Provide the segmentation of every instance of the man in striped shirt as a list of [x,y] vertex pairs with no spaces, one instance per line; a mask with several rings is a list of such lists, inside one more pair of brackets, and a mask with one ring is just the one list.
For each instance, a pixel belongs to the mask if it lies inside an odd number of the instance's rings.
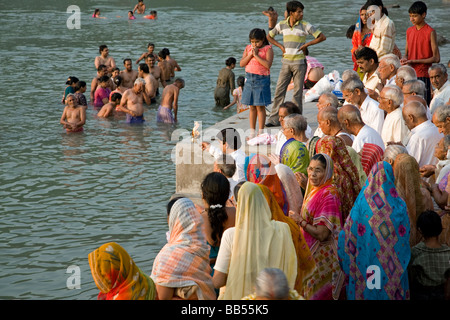
[[[267,38],[270,43],[280,48],[283,54],[282,65],[277,83],[272,109],[266,127],[279,126],[278,115],[278,111],[280,104],[284,102],[286,91],[292,78],[294,82],[294,88],[293,101],[299,108],[302,112],[303,87],[307,66],[306,57],[303,51],[309,46],[319,43],[327,39],[325,35],[319,30],[309,23],[303,20],[303,13],[304,7],[302,3],[298,1],[290,1],[286,4],[287,18],[277,24],[274,28],[269,31]],[[279,34],[283,34],[283,45],[273,38]],[[306,43],[306,35],[312,35],[315,39]]]

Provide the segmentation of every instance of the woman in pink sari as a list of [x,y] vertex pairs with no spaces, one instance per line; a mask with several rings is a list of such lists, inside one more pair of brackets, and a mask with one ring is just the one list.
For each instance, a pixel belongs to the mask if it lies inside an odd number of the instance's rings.
[[339,265],[337,251],[337,244],[339,233],[342,227],[339,195],[336,188],[332,183],[333,171],[333,160],[326,154],[318,153],[312,158],[308,168],[308,183],[302,208],[300,213],[295,213],[290,210],[290,215],[302,229],[306,241],[314,258],[316,264],[316,268],[312,275],[306,279],[303,292],[305,299],[310,300],[337,300],[340,296],[343,285],[344,276]]

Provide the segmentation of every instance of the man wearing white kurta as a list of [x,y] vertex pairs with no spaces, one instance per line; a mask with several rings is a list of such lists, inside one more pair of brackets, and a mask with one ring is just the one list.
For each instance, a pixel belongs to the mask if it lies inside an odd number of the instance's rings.
[[433,114],[438,105],[449,103],[450,95],[450,83],[448,80],[448,76],[446,68],[443,64],[439,63],[434,65],[429,68],[430,81],[435,89],[433,92],[433,98],[430,103],[431,114],[432,112]]
[[407,138],[410,132],[402,116],[402,110],[400,106],[403,101],[403,95],[400,89],[394,85],[387,85],[381,90],[379,98],[379,107],[387,113],[382,129],[381,136],[384,142],[385,146],[387,146],[389,142],[401,142],[404,146],[407,142]]
[[413,101],[408,103],[404,106],[402,111],[405,122],[411,132],[406,148],[409,154],[416,159],[420,167],[430,164],[434,165],[439,161],[434,155],[434,148],[443,136],[438,129],[431,121],[427,119],[425,108],[421,102]]

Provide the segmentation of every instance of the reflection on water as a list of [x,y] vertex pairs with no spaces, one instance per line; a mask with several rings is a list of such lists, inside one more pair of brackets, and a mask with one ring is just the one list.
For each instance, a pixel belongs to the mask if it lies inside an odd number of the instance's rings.
[[[94,6],[90,0],[76,1],[82,11],[81,30],[69,30],[66,26],[66,3],[54,0],[44,2],[25,0],[2,12],[0,50],[5,84],[2,88],[0,174],[1,221],[0,226],[0,298],[37,299],[95,299],[97,290],[90,274],[87,255],[106,241],[116,241],[126,248],[141,269],[150,274],[154,257],[164,244],[167,227],[165,206],[175,189],[175,167],[171,159],[176,142],[191,131],[195,121],[202,121],[203,130],[233,114],[233,110],[224,111],[214,107],[213,93],[218,72],[230,55],[239,59],[248,40],[248,32],[254,27],[267,28],[267,20],[260,12],[271,5],[282,12],[285,1],[245,1],[231,0],[225,5],[220,1],[198,0],[151,1],[151,5],[158,11],[158,21],[129,20],[115,17],[124,15],[130,9],[119,0],[97,2],[107,19],[90,19]],[[124,116],[106,120],[97,118],[95,111],[89,108],[84,133],[67,135],[59,123],[63,108],[60,102],[67,76],[75,75],[89,84],[95,75],[94,60],[100,44],[107,44],[119,67],[123,69],[122,60],[130,56],[134,62],[145,50],[148,42],[155,42],[157,52],[167,46],[183,70],[176,75],[186,79],[186,86],[180,93],[179,123],[175,126],[156,124],[157,103],[145,108],[146,123],[133,127],[124,123]],[[335,69],[341,72],[352,66],[350,55],[351,42],[344,37],[348,26],[356,21],[359,4],[349,1],[327,1],[306,2],[305,19],[317,25],[327,36],[326,42],[310,48],[310,52],[324,64],[328,73]],[[446,21],[449,5],[443,11],[441,1],[430,1],[427,20],[442,34],[449,38]],[[404,48],[405,31],[409,24],[407,9],[411,1],[401,0],[399,9],[390,9],[390,16],[396,21],[399,48]],[[66,288],[67,268],[72,265],[80,266],[81,274],[81,290],[70,290]],[[274,92],[282,54],[276,47],[271,79]],[[441,51],[442,61],[449,61],[448,44]],[[245,74],[242,67],[234,70],[236,76]]]

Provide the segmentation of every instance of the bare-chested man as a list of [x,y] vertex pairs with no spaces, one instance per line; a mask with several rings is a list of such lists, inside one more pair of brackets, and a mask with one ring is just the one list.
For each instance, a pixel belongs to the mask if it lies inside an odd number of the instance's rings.
[[138,71],[139,77],[144,79],[145,83],[144,98],[145,102],[149,105],[152,103],[156,102],[156,90],[158,86],[158,82],[155,78],[149,71],[148,65],[144,63],[140,63],[142,64],[139,64]]
[[118,109],[126,113],[127,118],[126,123],[142,123],[145,121],[143,116],[144,110],[143,102],[144,98],[143,95],[145,88],[145,81],[141,78],[137,78],[134,83],[133,88],[126,90],[123,95]]
[[160,67],[161,71],[161,79],[163,79],[165,81],[166,85],[170,83],[171,79],[171,67],[170,63],[165,60],[166,59],[166,55],[164,51],[160,50],[162,51],[159,51],[158,56],[159,60],[158,65]]
[[178,77],[173,84],[167,85],[164,89],[162,94],[161,103],[158,109],[157,118],[157,122],[170,123],[177,123],[178,100],[179,94],[180,89],[184,88],[185,84],[184,80]]
[[122,86],[128,88],[133,88],[134,83],[135,81],[138,77],[138,73],[137,71],[132,69],[132,60],[129,58],[125,59],[124,59],[123,63],[125,69],[120,72],[123,81],[122,82]]
[[[155,56],[150,55],[146,58],[146,62],[149,67],[149,71],[155,78],[158,82],[160,82],[163,87],[164,87],[167,85],[163,78],[161,76],[161,68],[156,64],[157,62],[157,60]],[[159,94],[159,90],[157,88],[157,95]]]
[[94,62],[97,70],[100,65],[105,65],[107,68],[107,75],[111,76],[113,70],[116,66],[115,59],[110,56],[109,55],[109,50],[107,46],[105,45],[101,45],[99,46],[99,50],[100,56],[96,57]]
[[66,98],[66,106],[61,117],[60,122],[66,130],[67,133],[74,132],[83,132],[83,127],[85,123],[86,117],[86,108],[82,107],[77,104],[75,94],[69,94]]
[[[90,102],[93,103],[94,101],[95,96],[95,92],[99,84],[99,79],[103,76],[107,75],[107,67],[104,65],[100,65],[97,70],[97,76],[93,78],[91,82],[90,91]],[[111,91],[115,89],[115,86],[110,77],[107,87],[111,89]]]
[[171,66],[170,71],[171,69],[171,76],[172,78],[175,77],[175,71],[181,71],[181,67],[178,65],[177,61],[170,56],[170,52],[168,48],[163,48],[162,51],[164,51],[166,55],[166,61],[168,61]]

